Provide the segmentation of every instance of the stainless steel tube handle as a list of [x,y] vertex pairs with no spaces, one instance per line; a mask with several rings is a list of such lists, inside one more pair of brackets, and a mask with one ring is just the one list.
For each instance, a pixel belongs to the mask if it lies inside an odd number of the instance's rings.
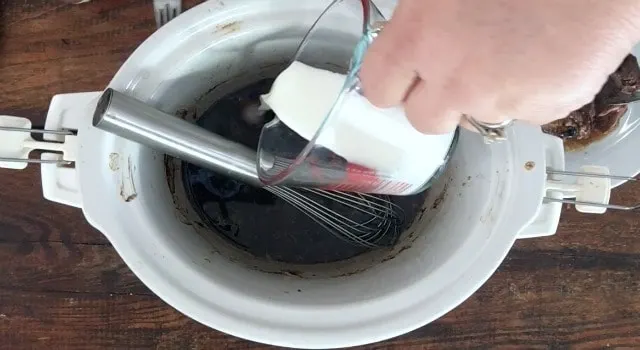
[[110,133],[164,152],[167,154],[256,186],[263,186],[257,174],[256,161],[256,152],[241,144],[231,141],[186,121],[158,110],[136,99],[112,89],[108,87],[100,98],[93,116],[93,126]]

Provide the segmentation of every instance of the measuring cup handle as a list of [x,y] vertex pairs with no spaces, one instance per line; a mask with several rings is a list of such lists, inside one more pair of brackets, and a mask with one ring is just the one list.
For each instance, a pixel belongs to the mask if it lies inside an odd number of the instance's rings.
[[[102,92],[94,92],[74,93],[54,95],[50,103],[45,124],[45,129],[56,130],[77,130],[83,118],[91,118],[91,114]],[[63,167],[53,163],[41,164],[41,175],[43,195],[47,200],[79,208],[83,206],[77,167]],[[42,153],[41,160],[61,160],[63,155],[51,153]],[[64,137],[60,135],[49,134],[43,136],[46,141],[64,141]],[[93,103],[93,107],[88,106]]]

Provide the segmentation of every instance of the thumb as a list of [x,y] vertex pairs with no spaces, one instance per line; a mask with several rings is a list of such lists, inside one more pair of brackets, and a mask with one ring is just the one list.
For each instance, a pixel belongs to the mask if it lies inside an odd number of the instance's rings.
[[426,134],[442,134],[454,131],[460,122],[461,113],[453,108],[453,105],[447,95],[442,93],[443,89],[429,89],[428,84],[425,80],[419,80],[411,91],[405,102],[405,111],[408,119],[413,126],[419,131]]
[[403,40],[398,40],[401,34],[393,22],[389,22],[372,44],[367,51],[359,75],[365,96],[370,102],[379,107],[388,107],[400,105],[414,82],[417,76],[413,69],[408,68],[406,57],[410,54],[402,44]]

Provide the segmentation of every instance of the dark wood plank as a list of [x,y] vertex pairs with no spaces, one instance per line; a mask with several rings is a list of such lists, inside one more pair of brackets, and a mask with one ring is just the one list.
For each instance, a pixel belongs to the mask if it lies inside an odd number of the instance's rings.
[[76,243],[87,243],[108,244],[107,239],[100,233],[88,225],[80,209],[69,207],[44,200],[42,195],[39,166],[31,165],[25,170],[20,171],[0,169],[0,177],[3,189],[0,193],[0,242],[63,242],[67,244]]
[[[553,252],[532,253],[516,250],[510,256],[497,274],[477,293],[460,307],[433,324],[394,340],[367,347],[374,349],[419,347],[458,348],[477,346],[505,346],[520,345],[524,347],[605,346],[629,346],[637,343],[640,336],[640,307],[637,302],[639,269],[635,268],[640,261],[638,257],[624,259],[616,268],[603,268],[595,264],[591,268],[578,264],[585,257]],[[111,294],[59,291],[39,291],[43,285],[24,285],[24,291],[14,287],[25,277],[18,277],[3,283],[0,294],[0,328],[3,334],[15,334],[8,339],[15,348],[25,347],[37,337],[48,338],[47,346],[58,348],[79,344],[101,346],[151,346],[156,338],[164,339],[162,345],[170,347],[177,345],[174,341],[191,339],[187,346],[194,348],[210,348],[221,345],[221,339],[228,339],[230,348],[242,348],[255,344],[225,337],[216,332],[197,325],[160,302],[154,295],[136,294]],[[36,278],[47,280],[47,273],[42,273],[42,268],[34,265],[19,272],[22,276],[34,270]],[[88,276],[79,269],[79,279],[85,279],[88,285],[100,285],[99,276]],[[548,262],[549,268],[531,271],[538,261]],[[53,265],[51,275],[57,275],[56,270],[65,272],[65,267]],[[2,314],[14,322],[3,323]],[[89,261],[92,253],[86,253]],[[102,333],[94,334],[97,328]]]
[[104,296],[88,294],[60,293],[8,292],[0,290],[0,331],[3,340],[0,344],[1,349],[47,348],[45,349],[85,349],[89,348],[122,349],[146,349],[150,348],[171,349],[209,349],[232,348],[239,348],[259,347],[240,340],[236,340],[209,329],[186,318],[153,296],[121,295]]
[[38,242],[0,243],[0,277],[0,287],[9,290],[44,292],[58,292],[100,294],[104,295],[115,294],[127,295],[132,294],[150,295],[152,294],[131,272],[113,248],[109,245],[104,245],[61,243],[43,241]]
[[[36,123],[42,123],[51,97],[60,93],[101,90],[105,87],[128,56],[156,29],[152,11],[151,1],[127,0],[94,0],[87,4],[73,5],[61,0],[1,0],[0,8],[0,75],[3,79],[0,89],[0,112],[28,117]],[[185,10],[192,7],[203,0],[183,1]]]
[[150,3],[135,1],[109,0],[91,3],[84,5],[70,5],[60,1],[6,1],[3,5],[3,33],[0,48],[3,53],[0,59],[0,74],[8,83],[0,86],[1,105],[3,110],[22,114],[38,122],[42,121],[50,99],[55,94],[67,92],[102,90],[126,58],[154,29],[154,23],[150,13]]
[[[462,348],[476,346],[510,346],[519,345],[526,348],[579,346],[594,348],[599,347],[640,345],[640,306],[638,299],[640,272],[637,267],[640,262],[640,257],[624,255],[617,257],[594,257],[596,252],[586,251],[582,254],[560,251],[540,251],[532,252],[515,249],[492,278],[467,301],[437,322],[386,344],[396,344],[400,347],[410,344],[430,345],[436,347]],[[610,258],[609,264],[597,264]]]
[[[80,5],[71,5],[61,1],[1,1],[0,6],[0,76],[3,82],[0,86],[0,113],[30,118],[35,125],[42,125],[52,96],[59,93],[100,90],[106,86],[115,72],[128,56],[155,29],[155,23],[151,15],[151,3],[143,1],[125,1],[119,0],[101,1]],[[0,197],[3,208],[0,212],[0,241],[47,241],[89,243],[107,243],[106,239],[87,224],[79,210],[43,201],[40,186],[39,170],[37,166],[31,166],[23,172],[0,170],[4,190]]]
[[[629,212],[610,210],[602,215],[581,214],[572,209],[563,211],[557,235],[551,237],[531,240],[525,240],[518,242],[517,246],[529,249],[589,249],[603,252],[640,254],[640,212]],[[640,182],[636,183],[628,183],[614,190],[612,194],[611,203],[633,205],[640,202]]]
[[[0,77],[4,83],[0,85],[0,114],[21,116],[31,119],[34,125],[43,125],[51,97],[58,93],[102,90],[106,86],[120,66],[139,44],[156,30],[150,1],[110,0],[99,0],[87,4],[71,5],[63,1],[26,0],[12,1],[0,1]],[[19,172],[0,169],[4,190],[0,195],[0,204],[4,206],[0,213],[0,241],[47,241],[87,243],[106,243],[107,239],[86,224],[79,210],[43,201],[40,186],[39,168],[31,165],[27,170]],[[202,1],[185,1],[186,9]]]

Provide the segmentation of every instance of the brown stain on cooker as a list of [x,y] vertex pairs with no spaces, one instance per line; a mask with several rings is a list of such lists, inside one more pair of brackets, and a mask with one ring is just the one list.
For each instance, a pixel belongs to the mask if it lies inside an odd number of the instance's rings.
[[[165,171],[166,180],[168,184],[170,193],[173,195],[171,196],[175,195],[175,170],[176,172],[175,166],[173,160],[173,158],[165,155],[164,159]],[[175,203],[175,197],[174,199],[174,205]]]
[[284,271],[279,271],[278,273],[286,276],[300,278],[304,279],[304,272],[292,270],[282,270]]
[[524,166],[525,170],[530,171],[534,169],[536,164],[532,161],[527,161]]
[[[130,202],[137,198],[137,192],[135,186],[133,174],[134,169],[131,162],[130,156],[127,160],[127,171],[128,179],[124,174],[121,180],[120,193],[121,198],[126,202]],[[129,184],[128,189],[126,184]]]
[[114,172],[119,170],[120,169],[119,160],[119,154],[117,153],[111,153],[109,156],[109,161],[108,165],[111,170],[114,171]]
[[[334,278],[336,278],[347,277],[359,274],[364,272],[371,268],[372,267],[366,267],[368,268],[364,268],[360,269],[350,272],[339,275]],[[393,259],[394,258],[395,258],[395,255],[391,257],[386,259],[387,260],[383,259],[380,263]]]
[[131,194],[126,194],[124,189],[124,185],[121,185],[121,190],[120,195],[125,202],[130,202],[137,198],[137,194],[133,193]]
[[420,211],[420,212],[419,216],[418,221],[421,221],[424,216],[424,215],[426,212],[426,208],[422,208]]
[[446,196],[449,184],[449,182],[447,182],[444,187],[444,188],[437,198],[434,201],[433,206],[432,204],[432,209],[436,209],[443,203]]
[[403,252],[411,248],[412,246],[412,244],[408,244],[399,249],[397,252],[390,256],[386,257],[380,261],[380,263],[384,263],[392,260],[396,258]]
[[[196,104],[197,103],[199,102],[208,95],[214,91],[219,87],[228,82],[232,80],[233,79],[228,79],[214,85],[214,86],[210,88],[204,93],[199,97],[195,99]],[[193,118],[196,119],[198,118]]]
[[[406,240],[408,243],[390,255],[385,257],[386,258],[381,259],[379,263],[384,263],[392,260],[399,256],[403,252],[411,248],[417,237],[416,231],[412,231],[408,236]],[[432,210],[438,209],[445,199],[447,195],[448,190],[451,179],[445,183],[444,187],[438,196],[434,201],[431,207],[431,211]],[[338,276],[339,277],[344,277],[354,275],[365,271],[371,268],[372,266],[366,268]],[[420,210],[418,221],[421,220],[429,208],[425,207]],[[466,179],[470,180],[472,178],[470,176]]]
[[197,118],[197,110],[196,106],[191,105],[193,106],[189,106],[181,108],[180,108],[175,112],[175,116],[180,119],[191,122],[194,122]]
[[173,157],[165,155],[164,160],[165,175],[174,206],[175,210],[175,214],[178,221],[185,225],[190,226],[196,225],[200,227],[204,227],[204,224],[197,221],[190,221],[189,219],[188,210],[181,205],[176,193],[176,174],[179,169],[176,168],[178,167],[177,163]]
[[225,24],[218,25],[217,24],[215,33],[229,34],[238,31],[241,27],[241,21],[235,21]]

